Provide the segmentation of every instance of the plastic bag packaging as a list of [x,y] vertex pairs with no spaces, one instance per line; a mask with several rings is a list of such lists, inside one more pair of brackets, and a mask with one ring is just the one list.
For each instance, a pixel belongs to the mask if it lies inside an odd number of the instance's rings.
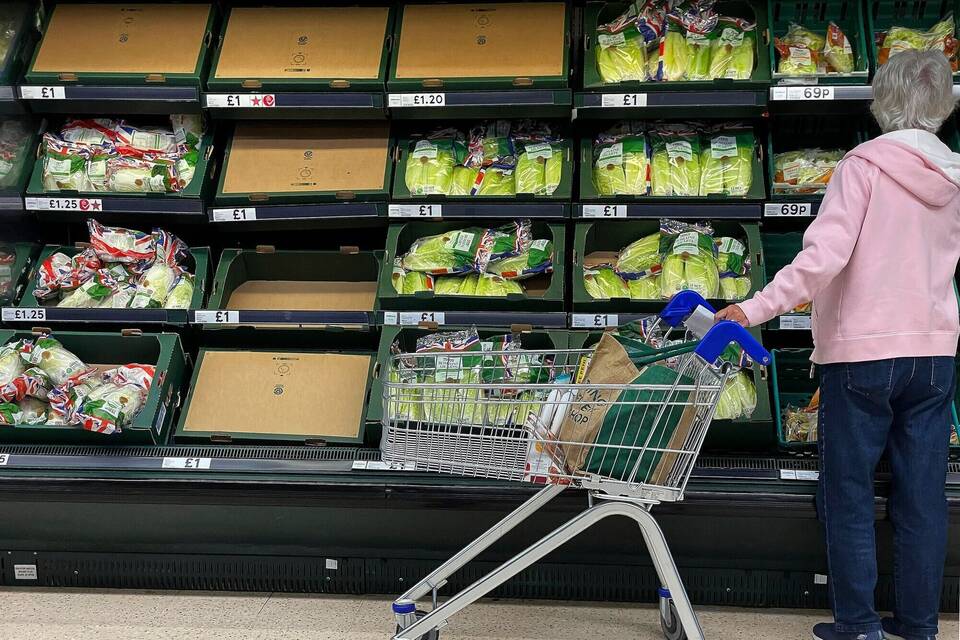
[[837,24],[831,21],[828,26],[823,52],[823,56],[828,66],[829,71],[845,74],[853,72],[855,67],[855,61],[851,44],[849,40]]
[[487,273],[479,274],[475,291],[473,295],[489,297],[505,297],[516,294],[523,295],[524,291],[520,284],[514,281],[506,279],[494,274]]
[[88,225],[91,244],[98,257],[104,262],[119,262],[134,265],[152,262],[156,255],[155,239],[153,235],[139,231],[118,227],[107,227],[90,218]]
[[732,420],[751,416],[756,407],[757,399],[755,386],[751,378],[743,371],[737,371],[728,377],[721,392],[715,413],[714,418],[720,420]]
[[461,279],[459,294],[462,295],[472,296],[477,295],[477,289],[479,281],[479,274],[469,274]]
[[454,276],[442,276],[434,279],[434,291],[435,295],[460,295],[460,288],[462,284],[462,278]]
[[528,219],[522,219],[487,231],[489,238],[484,242],[489,244],[489,260],[493,261],[515,256],[528,250],[533,242],[532,229],[532,222]]
[[117,283],[105,272],[100,270],[92,278],[63,298],[57,305],[58,307],[71,308],[92,308],[99,307],[109,297],[117,291]]
[[626,282],[610,267],[585,268],[583,279],[586,291],[593,299],[627,299],[631,297],[629,288]]
[[775,38],[775,48],[779,56],[778,70],[780,74],[793,76],[812,75],[822,72],[821,56],[825,43],[824,37],[796,23],[791,23],[786,34],[781,38]]
[[70,257],[62,253],[58,252],[51,255],[42,262],[37,272],[37,283],[33,294],[39,301],[57,294],[61,288],[63,280],[71,276],[72,270],[72,261]]
[[650,136],[652,149],[651,178],[652,193],[656,196],[695,196],[700,195],[702,152],[700,138],[697,132],[689,126],[681,125],[665,125],[652,131]]
[[471,195],[487,196],[514,196],[517,192],[513,174],[497,169],[482,169],[478,174],[482,176],[479,189],[475,188],[471,191]]
[[118,433],[135,419],[145,403],[155,374],[155,367],[150,365],[128,364],[104,373],[101,379],[102,384],[87,394],[75,415],[75,419],[84,430],[107,434]]
[[46,423],[47,419],[48,404],[35,398],[25,397],[18,404],[20,414],[16,424],[22,424],[33,425]]
[[411,195],[445,195],[450,193],[455,163],[453,146],[454,142],[453,137],[433,137],[417,141],[407,159],[405,183]]
[[152,233],[155,250],[155,257],[152,265],[142,275],[137,282],[137,291],[131,304],[131,308],[162,308],[181,272],[178,263],[186,253],[186,246],[181,240],[171,233],[158,229]]
[[903,51],[910,50],[941,50],[951,63],[954,73],[958,68],[958,42],[955,37],[955,26],[952,14],[948,14],[944,19],[934,25],[929,31],[923,32],[915,29],[899,26],[893,26],[885,33],[878,33],[879,46],[878,55],[878,65],[885,64],[889,58]]
[[[49,392],[53,385],[48,375],[37,367],[30,367],[25,369],[18,375],[7,382],[0,387],[0,401],[9,402],[18,402],[27,397],[34,397],[40,399],[46,399]],[[21,345],[33,346],[28,342],[22,342]]]
[[180,273],[163,306],[168,309],[189,309],[193,297],[194,289],[194,276],[188,273]]
[[23,357],[31,364],[39,368],[49,379],[54,386],[58,386],[81,379],[97,370],[93,367],[89,367],[73,353],[68,350],[57,340],[48,335],[44,335],[38,339],[24,352]]
[[479,177],[479,170],[461,166],[454,167],[451,186],[450,195],[461,196],[470,196]]
[[107,159],[107,186],[109,191],[121,193],[162,193],[179,191],[181,187],[176,171],[175,160],[160,158],[153,160],[135,157],[121,156]]
[[15,343],[11,344],[6,344],[0,347],[0,388],[4,388],[23,373],[25,369],[25,365],[18,348],[18,344]]
[[746,245],[737,239],[728,237],[721,237],[714,240],[717,247],[717,265],[719,273],[723,276],[737,276],[745,274],[749,265],[747,258]]
[[647,79],[648,66],[647,59],[646,44],[643,39],[633,28],[618,34],[598,33],[596,42],[597,50],[596,54],[597,68],[603,83],[612,84],[631,81],[643,81]]
[[819,390],[817,390],[806,407],[802,408],[788,406],[783,413],[784,439],[789,442],[817,442],[819,395]]
[[116,127],[116,140],[118,144],[142,152],[158,154],[171,154],[177,150],[177,142],[175,133],[170,130],[154,127],[138,127],[122,122]]
[[679,81],[685,78],[692,59],[692,52],[681,26],[671,22],[660,46],[660,56],[662,63],[662,73],[664,81]]
[[728,196],[744,196],[749,192],[753,178],[752,172],[755,143],[753,132],[748,129],[729,129],[719,131],[708,138],[708,143],[702,152],[702,167],[700,191],[701,196],[720,194]]
[[487,272],[492,273],[509,280],[522,280],[540,274],[553,272],[553,243],[548,240],[540,239],[532,242],[528,250],[517,255],[490,262],[487,268]]
[[[518,157],[515,173],[516,193],[527,193],[537,195],[551,195],[559,185],[560,177],[559,173],[553,176],[553,172],[562,171],[562,149],[556,148],[549,142],[531,142],[521,143],[521,151]],[[551,167],[550,181],[547,180],[547,166]]]
[[661,294],[659,276],[655,275],[651,275],[641,278],[626,280],[631,300],[656,300],[661,298]]
[[776,154],[774,158],[774,193],[785,193],[808,194],[824,193],[829,182],[839,162],[846,153],[841,150],[805,149]]
[[60,135],[64,141],[74,144],[90,147],[105,147],[114,145],[118,139],[117,129],[120,123],[109,119],[99,118],[92,119],[69,119],[60,131]]
[[135,284],[127,282],[118,282],[115,290],[101,301],[99,307],[116,309],[125,308],[129,308],[137,289]]
[[722,276],[720,279],[720,296],[723,300],[730,301],[742,301],[748,297],[752,287],[752,283],[749,277]]
[[43,172],[43,188],[47,191],[69,190],[74,191],[90,191],[91,189],[87,176],[87,162],[90,152],[88,148],[64,141],[48,133],[43,136],[44,145]]
[[658,231],[633,242],[620,251],[615,267],[618,274],[627,279],[639,278],[659,271],[659,266],[661,262],[661,235]]
[[599,142],[594,148],[595,164],[594,174],[595,185],[600,195],[647,195],[650,186],[648,152],[645,136],[640,135],[615,136],[615,142],[604,144]]
[[717,37],[712,39],[710,49],[710,65],[708,74],[710,79],[723,79],[746,80],[752,76],[754,63],[755,36],[753,32],[755,25],[741,19],[724,17],[719,20]]
[[480,272],[489,260],[489,236],[483,228],[472,227],[460,230],[452,230],[442,234],[421,238],[414,241],[402,259],[402,267],[406,270],[416,271],[438,275],[464,274],[473,271]]
[[392,282],[395,290],[398,294],[405,295],[411,295],[423,291],[430,291],[434,290],[434,278],[429,274],[413,271],[407,271],[402,267],[401,258],[396,258],[392,273]]
[[661,294],[662,298],[670,298],[677,293],[684,290],[694,290],[706,299],[716,299],[719,294],[719,274],[714,254],[715,248],[710,229],[667,220],[662,222],[661,232],[663,236],[664,258],[660,275]]

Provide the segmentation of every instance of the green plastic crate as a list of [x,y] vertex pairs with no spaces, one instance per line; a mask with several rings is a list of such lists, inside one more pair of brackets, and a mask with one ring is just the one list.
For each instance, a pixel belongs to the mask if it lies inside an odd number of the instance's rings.
[[597,67],[595,43],[597,26],[611,22],[623,13],[629,7],[630,2],[588,2],[584,11],[583,87],[588,90],[601,89],[611,91],[621,90],[664,91],[698,91],[723,89],[732,90],[763,90],[769,86],[771,78],[771,68],[769,48],[766,40],[769,36],[765,3],[754,4],[741,0],[720,0],[714,7],[721,16],[741,17],[756,22],[756,34],[755,67],[750,80],[739,80],[721,79],[709,81],[679,81],[665,82],[633,81],[611,84],[606,84],[602,81]]
[[404,254],[415,240],[423,237],[441,234],[449,231],[471,227],[503,227],[504,221],[487,221],[477,220],[472,223],[460,222],[414,222],[390,225],[388,231],[386,256],[383,262],[378,288],[378,296],[381,308],[386,310],[457,311],[564,311],[565,247],[565,228],[563,224],[553,224],[540,221],[532,221],[532,232],[534,239],[549,239],[553,242],[554,252],[553,273],[523,281],[527,284],[536,283],[546,286],[542,296],[526,294],[516,294],[505,297],[461,296],[437,296],[431,291],[422,292],[412,295],[399,295],[392,284],[393,261],[396,256]]
[[571,140],[567,138],[555,143],[562,148],[563,160],[561,179],[553,194],[549,195],[519,194],[511,196],[457,196],[435,195],[412,195],[406,184],[406,167],[412,149],[419,137],[410,137],[399,140],[397,147],[398,158],[396,164],[392,200],[434,201],[438,202],[461,201],[486,202],[524,202],[550,200],[570,201],[572,196],[574,177],[574,160]]
[[[879,66],[879,47],[876,40],[876,34],[881,31],[885,31],[894,26],[900,26],[926,31],[952,11],[955,24],[960,26],[960,11],[953,0],[936,0],[909,2],[902,0],[873,0],[867,7],[867,35],[871,42],[870,53],[875,68]],[[960,72],[954,74],[955,84],[960,76]],[[954,33],[960,32],[959,26]]]
[[0,61],[0,85],[13,85],[19,80],[19,75],[31,56],[36,38],[36,34],[32,21],[36,13],[33,3],[13,0],[5,3],[0,13],[0,18],[11,17],[15,34],[10,42],[5,55]]
[[[655,300],[610,299],[606,300],[592,298],[587,292],[583,282],[583,260],[586,255],[598,251],[617,252],[636,240],[656,232],[660,226],[659,220],[611,220],[600,222],[576,223],[573,255],[572,290],[573,311],[577,313],[653,313],[662,310],[667,301]],[[715,237],[732,237],[744,240],[751,263],[750,277],[752,282],[750,295],[762,289],[766,282],[763,266],[764,258],[758,223],[719,221],[712,221]],[[713,301],[720,306],[726,306],[726,301]]]
[[0,260],[0,306],[7,306],[14,305],[21,296],[31,291],[31,279],[32,267],[40,250],[40,246],[26,242],[14,243],[0,242],[0,254],[6,254],[6,258]]
[[[101,434],[70,426],[24,425],[4,426],[0,431],[0,442],[11,444],[161,445],[166,444],[185,378],[187,362],[179,336],[174,333],[114,333],[58,331],[50,334],[86,363],[110,367],[133,363],[156,365],[156,372],[146,402],[134,421],[115,434]],[[0,330],[0,344],[25,339],[37,339],[37,335],[29,331]]]
[[815,376],[811,377],[811,366],[810,357],[813,351],[809,349],[773,349],[772,354],[772,370],[774,410],[778,443],[781,448],[794,453],[811,454],[817,451],[817,442],[787,442],[783,421],[783,415],[788,406],[800,408],[806,407],[819,386],[819,378]]
[[[868,52],[871,46],[867,36],[862,2],[855,0],[807,0],[791,4],[783,0],[768,0],[768,12],[770,23],[769,51],[774,84],[781,84],[862,85],[868,83],[870,68]],[[774,37],[783,38],[792,22],[825,36],[830,21],[838,25],[849,41],[854,54],[854,71],[848,74],[835,73],[795,76],[781,74],[777,71],[779,56],[774,47]]]

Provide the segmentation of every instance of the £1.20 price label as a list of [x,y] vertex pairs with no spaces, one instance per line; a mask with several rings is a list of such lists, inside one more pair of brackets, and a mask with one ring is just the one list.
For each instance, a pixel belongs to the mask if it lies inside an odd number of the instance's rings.
[[401,94],[390,94],[388,100],[389,107],[442,107],[446,105],[445,93],[403,93]]

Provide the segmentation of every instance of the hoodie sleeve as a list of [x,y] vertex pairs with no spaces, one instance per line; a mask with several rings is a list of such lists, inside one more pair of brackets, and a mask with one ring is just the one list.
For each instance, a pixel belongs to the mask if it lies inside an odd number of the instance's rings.
[[817,216],[804,234],[802,250],[789,265],[780,270],[769,284],[752,298],[739,305],[753,327],[790,311],[799,305],[812,301],[846,266],[855,248],[866,213],[871,191],[870,172],[877,170],[859,157],[850,157],[839,164],[832,177]]

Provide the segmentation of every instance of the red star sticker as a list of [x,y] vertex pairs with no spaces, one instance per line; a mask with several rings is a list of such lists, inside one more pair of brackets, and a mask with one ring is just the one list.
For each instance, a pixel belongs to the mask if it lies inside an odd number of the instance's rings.
[[101,203],[97,201],[95,201],[91,203],[91,208],[94,210],[100,210],[101,208]]
[[256,96],[252,98],[252,102],[254,106],[259,106],[261,101],[261,97]]

